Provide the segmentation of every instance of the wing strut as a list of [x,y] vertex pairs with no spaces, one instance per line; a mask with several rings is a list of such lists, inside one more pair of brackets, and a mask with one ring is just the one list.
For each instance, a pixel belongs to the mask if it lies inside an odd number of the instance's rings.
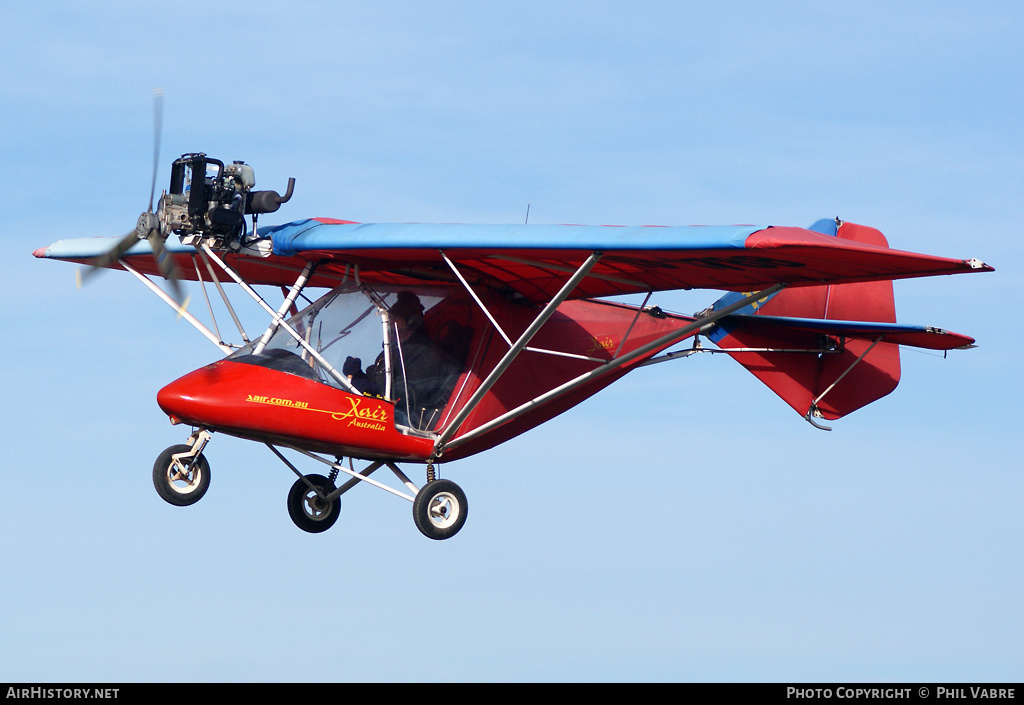
[[207,327],[186,310],[184,306],[176,301],[151,280],[128,264],[125,260],[121,259],[118,263],[143,283],[188,322],[226,354],[230,354],[233,350]]
[[284,321],[284,316],[293,306],[296,299],[308,280],[314,267],[314,261],[309,261],[293,285],[291,290],[278,310],[276,316],[253,349],[253,355],[259,355],[263,351],[270,340],[279,327],[280,323]]
[[[588,382],[634,361],[640,359],[654,351],[676,343],[711,323],[744,307],[757,300],[775,293],[784,288],[786,284],[777,284],[753,294],[695,321],[625,355],[613,359],[590,371],[511,410],[487,423],[451,440],[449,440],[468,415],[467,406],[445,429],[435,443],[435,456],[439,456],[444,449],[458,446],[502,424],[515,419],[537,406],[569,393]],[[487,379],[498,376],[493,372]],[[470,401],[477,400],[477,394]]]
[[[248,345],[250,341],[238,317],[211,264],[203,251],[199,249],[198,253],[204,264],[223,301],[239,332],[243,341],[243,345]],[[198,266],[196,266],[197,276],[199,273]],[[204,296],[205,294],[205,284],[204,286]]]
[[200,284],[211,320],[214,332],[218,338],[222,341],[224,340],[223,336],[220,331],[216,319],[207,291],[205,282],[199,269],[197,258],[193,255],[191,259],[197,276],[197,280]]
[[435,442],[435,454],[442,449],[469,415],[474,410],[490,389],[527,345],[534,336],[555,312],[559,305],[564,302],[602,256],[602,252],[593,252],[566,282],[555,296],[521,335],[477,389],[468,401],[442,431]]

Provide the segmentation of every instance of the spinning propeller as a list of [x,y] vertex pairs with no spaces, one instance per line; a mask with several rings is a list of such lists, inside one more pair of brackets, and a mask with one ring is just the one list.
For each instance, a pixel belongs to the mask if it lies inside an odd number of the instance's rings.
[[[162,89],[157,89],[154,93],[154,152],[150,199],[147,211],[140,215],[135,228],[129,232],[107,252],[89,260],[86,267],[76,271],[77,283],[79,287],[99,271],[112,265],[122,258],[131,248],[141,240],[148,240],[158,269],[161,275],[170,282],[173,298],[183,310],[187,305],[187,301],[183,303],[182,290],[179,281],[178,269],[165,245],[169,232],[161,224],[161,219],[154,211],[154,203],[162,127],[163,95]],[[162,198],[159,207],[163,207]]]

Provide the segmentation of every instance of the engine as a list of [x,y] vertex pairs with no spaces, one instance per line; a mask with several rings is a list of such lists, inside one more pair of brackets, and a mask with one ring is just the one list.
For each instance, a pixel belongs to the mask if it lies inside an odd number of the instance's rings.
[[292,197],[295,178],[289,178],[286,192],[283,196],[272,190],[254,191],[255,179],[252,167],[238,160],[227,165],[202,153],[189,153],[173,161],[169,190],[162,195],[157,214],[145,213],[140,220],[139,227],[148,230],[153,224],[140,222],[147,217],[156,217],[161,232],[178,234],[184,244],[197,245],[202,243],[219,250],[236,250],[244,246],[243,239],[246,231],[245,216],[250,215],[255,219],[258,214],[274,212]]

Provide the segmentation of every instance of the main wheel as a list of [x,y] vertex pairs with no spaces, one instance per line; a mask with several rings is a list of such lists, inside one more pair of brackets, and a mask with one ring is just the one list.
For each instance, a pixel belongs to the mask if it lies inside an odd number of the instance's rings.
[[165,449],[158,457],[154,465],[153,480],[156,491],[162,499],[175,506],[189,506],[199,501],[210,487],[210,470],[209,463],[202,454],[189,458],[174,459],[175,455],[190,452],[191,446],[180,444]]
[[468,512],[468,503],[465,494],[459,486],[450,480],[436,480],[427,483],[418,493],[413,504],[413,515],[416,526],[428,538],[442,540],[454,536],[464,525]]
[[[320,533],[332,527],[341,513],[341,501],[339,496],[326,503],[300,478],[293,485],[289,493],[287,503],[289,515],[298,528],[310,533]],[[306,479],[325,495],[333,492],[336,488],[327,478],[317,474],[305,475]]]

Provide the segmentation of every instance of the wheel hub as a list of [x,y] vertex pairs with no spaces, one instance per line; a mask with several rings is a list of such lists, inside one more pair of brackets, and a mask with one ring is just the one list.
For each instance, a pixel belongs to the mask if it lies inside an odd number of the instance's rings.
[[311,492],[306,496],[305,503],[309,515],[314,518],[319,518],[331,510],[331,503],[323,500],[315,492]]
[[188,492],[197,486],[201,479],[200,474],[197,470],[194,463],[186,464],[180,460],[175,460],[170,467],[168,477],[170,486],[174,491],[183,492]]
[[430,517],[432,522],[438,526],[443,528],[454,522],[458,514],[457,504],[453,496],[448,493],[443,493],[434,497],[431,502],[430,509]]

